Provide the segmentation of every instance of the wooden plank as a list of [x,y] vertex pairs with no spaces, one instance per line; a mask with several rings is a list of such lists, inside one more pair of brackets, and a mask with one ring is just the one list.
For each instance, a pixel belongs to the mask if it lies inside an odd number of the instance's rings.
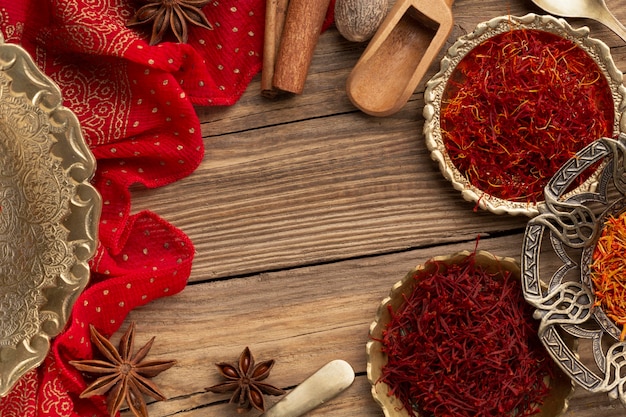
[[[221,381],[213,363],[220,361],[235,361],[244,346],[249,346],[257,360],[276,358],[276,364],[268,381],[289,390],[327,362],[338,358],[348,361],[359,376],[357,383],[338,399],[312,414],[334,416],[351,415],[358,410],[359,415],[373,416],[382,414],[370,397],[365,379],[366,369],[365,345],[368,339],[368,330],[380,303],[395,282],[399,280],[413,267],[434,256],[451,254],[461,250],[474,250],[473,241],[397,253],[253,275],[248,277],[193,284],[176,296],[158,300],[133,311],[128,319],[138,321],[137,346],[141,345],[151,335],[158,335],[151,354],[155,358],[174,358],[180,362],[176,367],[155,379],[171,400],[151,404],[150,416],[171,416],[184,409],[186,416],[224,416],[229,408],[222,403],[228,396],[205,393],[204,388]],[[591,417],[601,408],[623,413],[623,409],[615,408],[605,394],[578,393],[571,401],[579,416]],[[518,259],[523,235],[515,235],[480,240],[480,248],[501,256],[510,256]],[[591,351],[580,351],[582,359],[588,358]]]
[[[311,81],[303,95],[273,101],[260,97],[257,77],[238,104],[228,108],[201,108],[197,110],[204,123],[206,159],[191,177],[163,189],[137,192],[133,202],[136,209],[152,209],[187,232],[198,247],[193,280],[247,274],[262,270],[269,270],[430,245],[437,241],[448,242],[472,239],[479,233],[499,233],[522,228],[526,220],[472,212],[472,204],[462,201],[459,194],[442,177],[426,149],[421,131],[423,96],[419,89],[401,113],[385,118],[373,118],[356,111],[347,100],[343,88],[352,63],[357,60],[364,45],[343,41],[333,28],[321,37],[311,70]],[[480,10],[461,0],[454,5],[458,23],[452,38],[470,30],[486,16],[502,14],[505,8],[500,1],[485,1]],[[511,13],[521,14],[528,6],[517,4],[507,5]],[[626,47],[616,48],[616,61],[623,64]]]
[[[247,344],[257,359],[275,358],[277,363],[268,381],[289,390],[331,359],[342,358],[351,363],[357,373],[356,383],[340,396],[307,415],[382,417],[382,412],[371,397],[365,371],[365,347],[369,327],[381,299],[408,270],[431,257],[474,247],[476,236],[481,235],[480,247],[500,255],[518,258],[527,219],[474,211],[442,176],[429,155],[422,136],[423,82],[402,112],[387,118],[371,118],[354,109],[343,91],[349,72],[366,45],[344,41],[333,27],[321,36],[303,95],[271,100],[260,97],[259,75],[234,107],[198,107],[206,149],[206,158],[193,176],[158,190],[134,190],[133,210],[151,209],[186,232],[194,242],[197,253],[189,286],[182,293],[155,301],[130,313],[129,319],[138,322],[137,347],[157,334],[151,357],[177,359],[180,364],[155,379],[171,400],[149,404],[150,416],[205,417],[235,415],[234,407],[226,403],[228,397],[204,392],[204,388],[219,381],[213,362],[234,361]],[[449,45],[458,36],[473,30],[477,23],[500,14],[543,13],[529,1],[519,2],[456,0],[453,11],[457,21]],[[577,388],[566,417],[622,416],[625,408],[603,394],[592,394]],[[626,70],[626,48],[621,40],[597,22],[574,18],[574,26],[589,25],[593,35],[607,40],[619,68]],[[626,20],[626,8],[620,8],[618,0],[607,0],[620,19]],[[439,70],[436,62],[425,78]],[[583,349],[581,356],[588,359],[591,352]]]
[[395,117],[381,121],[356,114],[337,115],[326,121],[308,120],[211,138],[208,142],[205,161],[191,177],[163,189],[138,193],[134,207],[154,210],[189,234],[197,249],[193,280],[241,274],[399,250],[445,242],[472,240],[480,233],[487,234],[523,228],[527,219],[473,211],[474,204],[463,201],[460,194],[445,180],[432,160],[421,136],[421,121],[415,120],[408,108]]

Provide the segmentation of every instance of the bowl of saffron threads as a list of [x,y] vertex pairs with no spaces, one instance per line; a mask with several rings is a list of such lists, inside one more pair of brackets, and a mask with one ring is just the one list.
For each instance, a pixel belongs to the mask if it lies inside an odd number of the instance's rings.
[[[479,24],[472,33],[459,37],[442,58],[439,72],[426,83],[424,114],[425,119],[424,132],[427,146],[443,174],[462,195],[465,200],[475,203],[475,207],[499,214],[524,215],[532,217],[538,214],[537,206],[543,203],[543,189],[555,172],[580,149],[602,137],[614,137],[625,130],[626,92],[621,71],[615,65],[608,46],[600,40],[590,37],[588,27],[573,28],[565,20],[546,15],[529,14],[522,17],[501,16]],[[572,187],[572,192],[593,191],[597,176],[591,170],[588,176],[580,177]]]
[[537,322],[532,316],[533,310],[524,300],[520,283],[520,267],[513,258],[498,257],[489,252],[477,250],[472,252],[466,251],[447,256],[435,257],[409,271],[406,276],[392,287],[389,295],[380,303],[375,321],[370,325],[370,339],[367,344],[367,374],[372,387],[372,395],[387,417],[427,417],[438,416],[461,417],[520,417],[534,415],[545,417],[558,416],[566,411],[573,384],[545,351],[537,336]]

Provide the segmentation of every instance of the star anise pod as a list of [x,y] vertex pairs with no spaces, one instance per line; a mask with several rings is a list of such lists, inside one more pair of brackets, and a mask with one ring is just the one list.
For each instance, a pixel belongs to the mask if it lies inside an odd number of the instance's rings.
[[98,359],[75,361],[69,361],[72,365],[83,372],[100,376],[80,394],[80,398],[85,398],[97,395],[103,395],[107,393],[107,408],[110,415],[114,416],[119,410],[124,400],[125,400],[131,411],[137,417],[148,417],[144,394],[159,400],[167,399],[150,379],[173,366],[177,361],[164,360],[144,361],[151,348],[155,338],[153,337],[140,349],[133,355],[135,323],[133,321],[121,338],[118,349],[91,325],[90,330],[91,340],[93,344],[103,356],[103,360]]
[[126,24],[129,27],[152,23],[152,32],[149,44],[154,45],[162,41],[167,33],[171,32],[180,43],[186,43],[188,39],[188,24],[190,24],[207,29],[212,30],[213,28],[201,9],[211,0],[148,0],[147,4],[139,8],[135,14]]
[[241,413],[248,411],[253,407],[261,411],[265,411],[265,400],[263,394],[274,395],[283,395],[285,391],[267,383],[261,382],[267,378],[275,362],[273,359],[261,362],[256,365],[252,354],[247,346],[239,357],[238,364],[234,365],[225,362],[215,363],[221,375],[229,381],[206,388],[205,390],[216,393],[220,393],[233,392],[230,401],[237,404],[237,411]]

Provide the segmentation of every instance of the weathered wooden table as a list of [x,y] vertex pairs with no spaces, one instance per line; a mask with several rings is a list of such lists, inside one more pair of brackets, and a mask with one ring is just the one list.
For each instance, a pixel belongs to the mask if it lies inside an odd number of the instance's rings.
[[[151,335],[158,335],[150,357],[177,359],[179,364],[155,379],[170,399],[149,404],[150,416],[204,417],[237,415],[227,396],[208,393],[203,389],[220,381],[214,362],[235,360],[246,345],[258,360],[273,358],[277,361],[268,382],[290,390],[331,359],[344,359],[351,364],[357,375],[354,384],[340,396],[307,414],[311,416],[380,416],[384,415],[372,398],[366,375],[365,346],[371,321],[382,298],[408,270],[432,257],[474,248],[476,237],[481,235],[479,248],[518,259],[527,218],[476,212],[442,176],[426,148],[422,132],[423,82],[401,112],[385,118],[370,117],[355,109],[346,96],[344,83],[366,45],[345,41],[333,27],[320,37],[303,95],[270,100],[260,97],[260,74],[253,81],[240,101],[229,108],[198,108],[206,147],[206,158],[195,174],[170,186],[155,190],[134,191],[135,210],[150,208],[188,234],[198,250],[189,284],[181,294],[160,299],[132,312],[127,320],[137,321],[137,346],[141,346]],[[456,20],[450,42],[473,29],[477,23],[503,14],[543,13],[528,0],[457,0],[452,9]],[[626,416],[626,409],[603,394],[591,394],[577,387],[566,416]],[[569,19],[574,26],[589,25],[593,37],[600,38],[610,46],[618,68],[626,71],[626,46],[616,35],[594,21]],[[622,0],[608,0],[608,4],[622,21],[626,21],[626,8]],[[427,80],[440,68],[437,60],[426,75]],[[277,397],[265,397],[270,405]]]

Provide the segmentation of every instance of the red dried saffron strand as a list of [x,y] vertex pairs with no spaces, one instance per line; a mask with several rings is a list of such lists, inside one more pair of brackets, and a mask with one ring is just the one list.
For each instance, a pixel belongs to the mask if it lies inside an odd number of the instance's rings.
[[475,264],[473,254],[462,263],[448,266],[441,262],[431,262],[437,269],[431,274],[417,273],[414,277],[417,281],[411,294],[407,296],[399,311],[391,311],[392,319],[383,332],[381,341],[383,350],[388,356],[388,363],[383,367],[381,381],[389,385],[389,394],[397,397],[412,416],[476,417],[528,416],[539,412],[538,407],[549,390],[546,380],[551,374],[552,363],[538,340],[536,320],[532,319],[532,309],[523,299],[519,282],[504,271],[500,274],[491,274]]
[[499,34],[478,45],[457,64],[443,94],[440,122],[443,141],[452,162],[471,184],[487,194],[511,201],[535,203],[543,199],[543,189],[555,172],[582,147],[599,138],[612,136],[614,119],[614,105],[611,91],[607,80],[594,60],[581,48],[571,41],[553,34],[539,30],[519,29]]
[[595,306],[600,306],[608,317],[623,328],[619,340],[623,342],[626,338],[626,264],[624,256],[626,252],[626,211],[617,217],[609,216],[606,221],[593,253],[593,261],[591,267],[591,276],[596,297]]

